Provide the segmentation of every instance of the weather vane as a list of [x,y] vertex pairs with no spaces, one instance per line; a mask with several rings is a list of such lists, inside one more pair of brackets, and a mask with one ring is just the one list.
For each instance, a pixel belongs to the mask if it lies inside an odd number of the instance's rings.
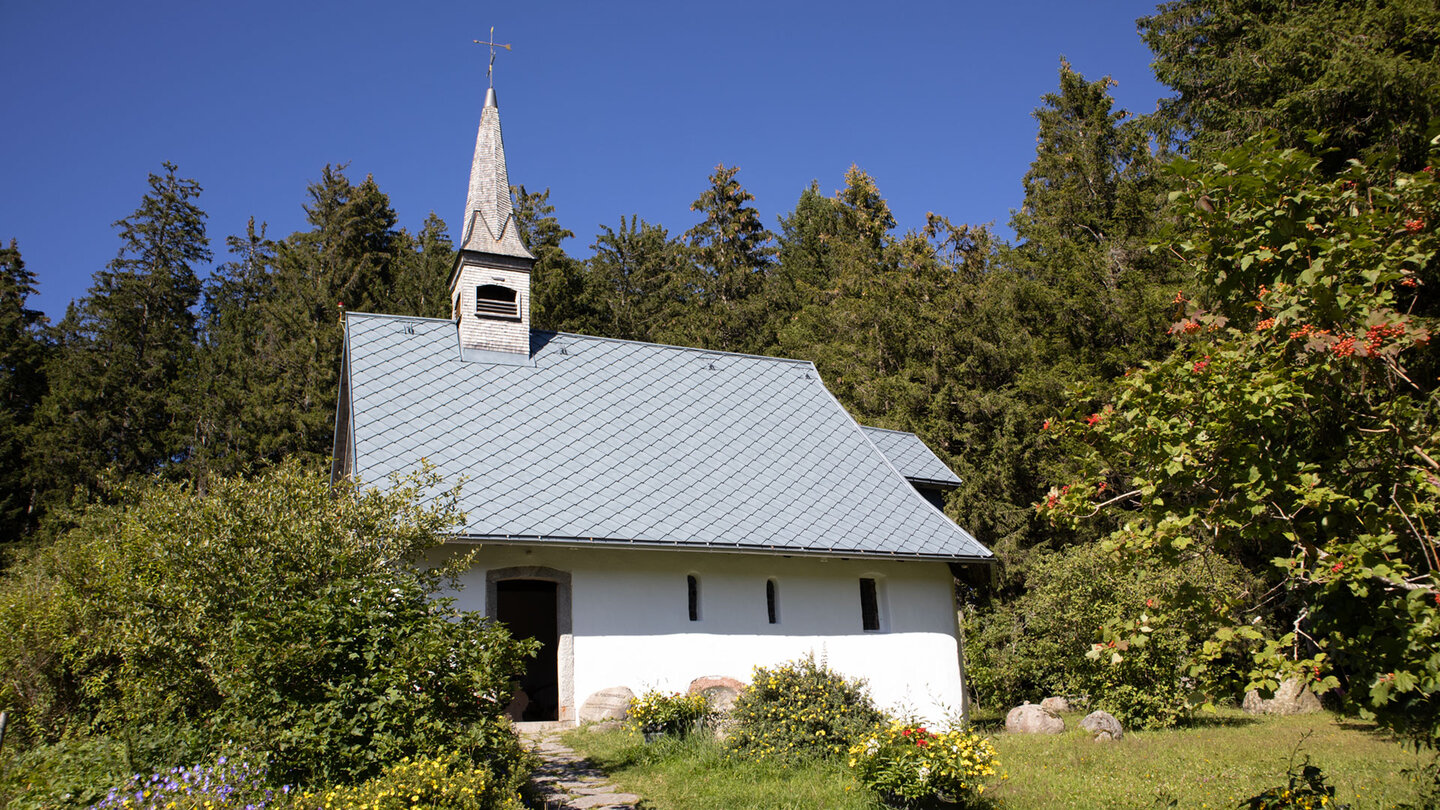
[[488,41],[473,40],[474,44],[488,45],[490,50],[489,63],[487,70],[487,80],[491,88],[493,88],[493,67],[495,62],[496,52],[496,47],[500,47],[507,50],[512,50],[511,44],[505,44],[494,42],[494,27],[492,26],[490,30],[490,36]]

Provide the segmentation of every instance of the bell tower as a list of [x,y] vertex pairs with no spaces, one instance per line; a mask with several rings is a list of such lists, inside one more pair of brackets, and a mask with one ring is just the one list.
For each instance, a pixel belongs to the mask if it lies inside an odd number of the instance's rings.
[[468,360],[517,364],[529,362],[531,311],[530,276],[535,260],[519,238],[514,216],[495,90],[488,88],[480,121],[470,175],[463,238],[450,283],[453,319],[457,322],[462,356]]

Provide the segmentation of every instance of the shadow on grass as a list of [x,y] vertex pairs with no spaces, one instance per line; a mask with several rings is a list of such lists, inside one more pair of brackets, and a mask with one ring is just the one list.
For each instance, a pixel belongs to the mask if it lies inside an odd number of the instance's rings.
[[1180,724],[1177,728],[1186,729],[1217,728],[1242,728],[1258,724],[1260,720],[1254,717],[1244,716],[1232,716],[1201,714],[1196,714]]

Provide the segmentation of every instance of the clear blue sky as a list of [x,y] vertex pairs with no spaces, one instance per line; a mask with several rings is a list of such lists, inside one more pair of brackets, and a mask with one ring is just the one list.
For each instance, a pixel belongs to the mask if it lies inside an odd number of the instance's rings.
[[0,7],[5,46],[0,52],[0,240],[18,239],[27,265],[41,280],[36,305],[57,319],[119,248],[112,222],[132,213],[146,189],[146,176],[168,159],[203,186],[212,246],[222,260],[224,236],[241,232],[252,214],[278,239],[304,227],[305,189],[327,163],[348,163],[352,179],[372,174],[412,231],[432,209],[454,228],[460,217],[485,81],[486,50],[470,43],[495,27],[497,40],[515,45],[497,58],[496,79],[512,184],[550,190],[562,224],[577,233],[566,249],[585,257],[599,227],[634,213],[677,234],[695,222],[689,208],[716,164],[735,165],[768,225],[791,208],[811,179],[831,193],[852,163],[873,174],[903,229],[922,226],[927,210],[964,222],[1005,224],[1021,199],[1021,178],[1033,157],[1035,126],[1030,114],[1043,94],[1054,89],[1061,55],[1088,77],[1114,76],[1118,103],[1135,112],[1149,112],[1165,90],[1154,81],[1133,21],[1154,9],[1147,2],[787,2],[453,2],[195,2],[4,2]]

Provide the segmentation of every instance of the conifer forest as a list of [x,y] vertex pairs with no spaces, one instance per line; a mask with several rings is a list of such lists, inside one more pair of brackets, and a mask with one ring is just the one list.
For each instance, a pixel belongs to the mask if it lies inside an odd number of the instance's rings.
[[[877,182],[853,165],[838,190],[810,183],[776,222],[762,222],[736,165],[694,179],[693,227],[677,234],[622,210],[595,233],[578,233],[542,188],[512,188],[521,236],[537,260],[531,281],[535,328],[809,360],[859,423],[917,433],[962,479],[944,511],[995,553],[996,565],[957,570],[968,682],[977,706],[999,709],[1052,694],[1099,694],[1128,727],[1173,727],[1205,708],[1299,677],[1337,710],[1373,720],[1423,748],[1440,744],[1440,293],[1440,13],[1432,1],[1258,3],[1176,0],[1138,22],[1168,96],[1148,115],[1116,108],[1107,76],[1083,76],[1061,61],[1053,90],[1035,101],[1037,140],[1010,239],[934,211],[919,230],[900,231]],[[455,738],[443,691],[399,698],[356,748],[337,747],[321,713],[301,716],[292,673],[327,666],[346,684],[346,664],[300,651],[303,636],[371,636],[406,651],[374,677],[396,683],[434,664],[451,634],[499,632],[418,608],[443,573],[384,566],[390,552],[419,550],[450,518],[394,506],[405,492],[334,499],[327,493],[345,310],[447,318],[457,223],[398,211],[362,165],[327,165],[295,184],[309,227],[291,234],[270,233],[259,210],[242,234],[207,229],[204,181],[169,163],[157,166],[132,213],[115,223],[117,254],[57,322],[26,305],[47,269],[26,264],[24,243],[0,244],[0,705],[11,712],[6,747],[126,744],[141,767],[238,739],[271,753],[272,782],[338,784],[377,773],[393,754],[424,750],[421,737],[509,762],[513,753],[484,722]],[[249,592],[244,573],[258,563],[158,547],[179,512],[227,534],[268,531],[273,593]],[[527,650],[499,634],[475,666],[502,673]],[[353,538],[390,534],[396,549],[367,552]],[[281,615],[269,600],[306,593],[300,612]],[[513,792],[514,776],[502,766],[485,789]],[[163,589],[156,565],[192,571]],[[128,592],[141,616],[96,596]],[[364,600],[326,601],[338,582]],[[570,238],[590,247],[583,259],[565,250]],[[222,627],[233,647],[209,654]]]

